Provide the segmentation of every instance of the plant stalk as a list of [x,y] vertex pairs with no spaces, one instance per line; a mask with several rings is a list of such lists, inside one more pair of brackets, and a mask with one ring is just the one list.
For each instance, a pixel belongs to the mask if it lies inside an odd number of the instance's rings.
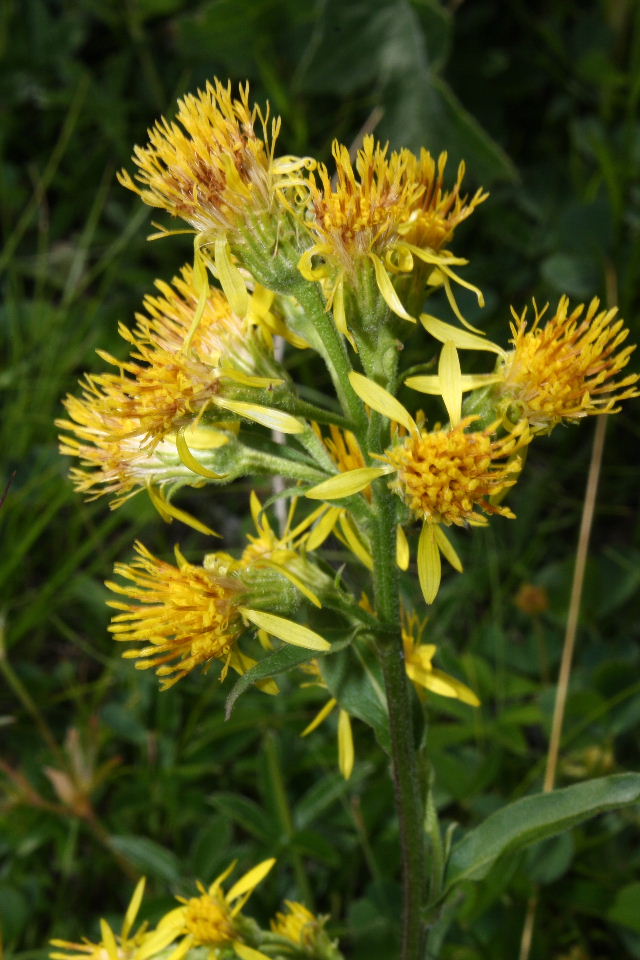
[[395,802],[399,825],[403,880],[403,898],[401,960],[422,960],[425,934],[422,912],[427,891],[423,803],[413,725],[409,683],[406,673],[400,624],[400,609],[397,568],[395,562],[395,514],[390,494],[381,483],[375,483],[374,491],[376,513],[372,533],[376,609],[381,626],[377,639],[377,647],[381,662],[388,706]]

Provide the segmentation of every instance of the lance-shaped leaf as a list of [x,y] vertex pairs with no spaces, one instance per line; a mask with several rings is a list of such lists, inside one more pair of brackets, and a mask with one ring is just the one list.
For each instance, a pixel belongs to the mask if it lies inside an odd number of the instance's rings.
[[483,879],[500,856],[520,849],[528,844],[565,831],[598,814],[635,803],[640,800],[640,773],[624,773],[596,779],[549,792],[518,799],[492,814],[480,825],[467,833],[454,845],[445,876],[444,895],[462,882]]

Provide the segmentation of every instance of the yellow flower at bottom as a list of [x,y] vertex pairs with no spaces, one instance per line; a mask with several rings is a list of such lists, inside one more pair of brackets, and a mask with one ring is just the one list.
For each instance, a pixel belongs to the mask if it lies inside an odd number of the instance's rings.
[[614,378],[627,364],[634,346],[618,349],[629,334],[621,319],[616,319],[616,308],[599,312],[599,300],[595,297],[586,309],[582,303],[569,312],[569,299],[562,297],[554,314],[543,328],[540,323],[547,307],[540,311],[535,307],[535,318],[531,328],[527,330],[526,309],[511,325],[513,350],[504,357],[502,364],[503,381],[499,389],[501,395],[518,409],[517,414],[526,418],[535,432],[548,432],[562,420],[575,421],[588,415],[617,412],[620,400],[640,395],[635,385],[640,378],[638,374],[631,374],[616,382]]
[[244,959],[263,958],[264,954],[243,942],[240,913],[255,887],[267,876],[276,861],[273,857],[260,863],[245,874],[225,893],[223,883],[235,867],[235,861],[207,888],[198,883],[200,895],[189,899],[178,898],[183,905],[169,912],[159,923],[157,931],[170,938],[169,942],[180,939],[180,943],[170,955],[170,960],[180,960],[192,947],[207,946],[213,948],[233,947],[238,956]]
[[146,923],[142,924],[136,932],[131,932],[143,897],[145,882],[143,877],[137,885],[126,912],[120,934],[115,934],[105,920],[100,920],[101,939],[98,943],[94,943],[85,938],[80,944],[57,939],[51,940],[51,945],[56,948],[61,948],[66,952],[50,952],[51,960],[147,960],[156,955],[168,946],[173,938],[170,934],[148,931]]
[[287,912],[278,912],[271,922],[271,928],[273,932],[303,948],[313,950],[318,935],[322,929],[322,922],[301,903],[287,900],[285,904]]
[[135,546],[138,557],[132,564],[117,563],[114,572],[129,582],[126,586],[111,581],[106,584],[112,591],[130,597],[133,602],[109,601],[110,606],[122,611],[114,617],[109,628],[117,640],[144,643],[142,647],[124,652],[126,658],[138,658],[138,669],[156,668],[164,689],[174,684],[197,666],[208,665],[214,660],[224,661],[223,676],[230,665],[242,673],[246,669],[243,656],[235,649],[236,640],[244,628],[238,604],[244,588],[240,580],[227,575],[221,562],[215,568],[205,569],[188,563],[176,548],[178,567],[157,558],[140,543]]

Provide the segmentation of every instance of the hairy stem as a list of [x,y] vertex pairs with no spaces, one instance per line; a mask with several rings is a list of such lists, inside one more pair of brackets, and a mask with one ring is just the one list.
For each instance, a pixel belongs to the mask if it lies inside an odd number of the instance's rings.
[[395,562],[395,516],[390,493],[379,483],[374,485],[376,511],[372,536],[376,609],[381,627],[377,641],[378,652],[381,660],[388,706],[395,802],[399,824],[403,879],[403,902],[401,960],[418,960],[423,956],[424,928],[421,911],[427,894],[423,804],[413,726],[409,683],[406,673],[400,624],[400,611],[397,568]]

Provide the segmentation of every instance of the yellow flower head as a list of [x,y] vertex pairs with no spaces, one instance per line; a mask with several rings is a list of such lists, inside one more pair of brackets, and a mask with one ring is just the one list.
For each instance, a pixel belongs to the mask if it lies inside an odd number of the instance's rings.
[[301,903],[287,900],[285,904],[287,912],[278,912],[271,922],[271,928],[274,933],[290,941],[296,945],[306,950],[313,950],[315,946],[318,935],[322,930],[323,922],[319,919]]
[[390,486],[404,501],[416,518],[434,523],[484,525],[487,519],[475,511],[477,506],[487,514],[498,514],[513,518],[515,514],[508,508],[491,503],[488,498],[503,491],[514,484],[513,474],[519,470],[519,462],[508,459],[518,447],[519,439],[513,434],[494,440],[491,427],[481,431],[466,431],[475,418],[469,416],[450,429],[442,429],[431,432],[413,431],[386,450],[383,458],[397,473]]
[[487,198],[488,194],[481,189],[477,190],[471,199],[461,193],[465,169],[464,163],[459,164],[456,182],[451,190],[444,190],[444,175],[447,159],[447,153],[441,153],[437,162],[427,150],[422,147],[419,158],[408,152],[407,173],[411,180],[423,188],[413,205],[409,217],[398,229],[405,241],[421,249],[438,251],[449,243],[457,226],[472,214],[475,208]]
[[264,957],[262,953],[249,948],[243,952],[243,939],[240,914],[247,900],[255,888],[267,875],[275,864],[275,859],[268,859],[255,866],[236,882],[227,893],[223,888],[223,883],[235,867],[235,862],[207,888],[198,883],[200,895],[189,899],[178,898],[182,905],[169,912],[159,923],[158,931],[174,940],[182,939],[180,945],[170,956],[176,958],[184,956],[192,947],[206,946],[212,948],[233,947],[240,956]]
[[308,224],[320,242],[315,251],[332,259],[352,277],[359,263],[370,254],[382,255],[397,236],[399,224],[407,217],[412,205],[421,191],[421,187],[405,177],[409,155],[407,151],[388,155],[388,144],[382,146],[369,135],[364,138],[363,146],[358,152],[354,171],[348,149],[334,140],[332,152],[336,163],[337,184],[334,188],[326,166],[321,163],[318,167],[319,185],[314,175],[310,174],[310,205],[313,217]]
[[570,311],[568,297],[562,297],[554,314],[544,327],[540,324],[547,307],[539,311],[534,304],[535,318],[531,328],[527,329],[526,308],[511,325],[513,350],[503,360],[503,381],[500,386],[501,395],[516,407],[519,415],[527,419],[535,432],[548,432],[564,419],[574,422],[587,415],[618,412],[620,400],[640,395],[636,385],[640,377],[634,373],[619,380],[614,379],[627,364],[635,346],[620,347],[629,332],[621,319],[616,319],[616,309],[599,311],[599,300],[595,297],[588,306],[581,304]]
[[280,118],[274,118],[269,125],[269,110],[249,105],[249,85],[240,86],[238,98],[232,97],[230,84],[224,85],[215,78],[213,83],[207,82],[205,89],[179,100],[176,120],[170,123],[162,117],[149,132],[149,144],[144,147],[137,146],[132,159],[139,169],[134,180],[126,170],[119,173],[119,183],[139,194],[146,203],[187,221],[199,232],[212,232],[219,235],[245,222],[249,213],[258,215],[269,210],[279,187],[285,187],[296,181],[291,172],[309,164],[307,160],[288,157],[274,159],[274,149],[280,126]]
[[113,571],[129,583],[125,585],[108,581],[107,586],[115,593],[129,597],[131,602],[109,601],[110,606],[122,612],[113,617],[110,629],[116,640],[144,644],[136,649],[126,651],[122,656],[136,659],[138,669],[154,668],[161,679],[162,689],[167,689],[199,665],[209,666],[215,659],[223,662],[223,677],[230,665],[241,673],[246,669],[245,660],[235,646],[244,625],[238,606],[244,587],[238,578],[229,576],[222,559],[216,565],[210,560],[207,569],[188,563],[176,547],[177,566],[158,559],[140,543],[136,543],[138,558],[131,564],[117,563]]
[[50,952],[51,960],[148,960],[163,950],[171,941],[172,937],[148,931],[146,923],[142,924],[135,933],[132,929],[144,894],[145,881],[143,877],[138,883],[126,912],[120,934],[115,934],[105,920],[100,920],[101,939],[98,943],[94,943],[85,938],[80,944],[56,939],[51,941],[53,947],[62,949],[66,952]]

